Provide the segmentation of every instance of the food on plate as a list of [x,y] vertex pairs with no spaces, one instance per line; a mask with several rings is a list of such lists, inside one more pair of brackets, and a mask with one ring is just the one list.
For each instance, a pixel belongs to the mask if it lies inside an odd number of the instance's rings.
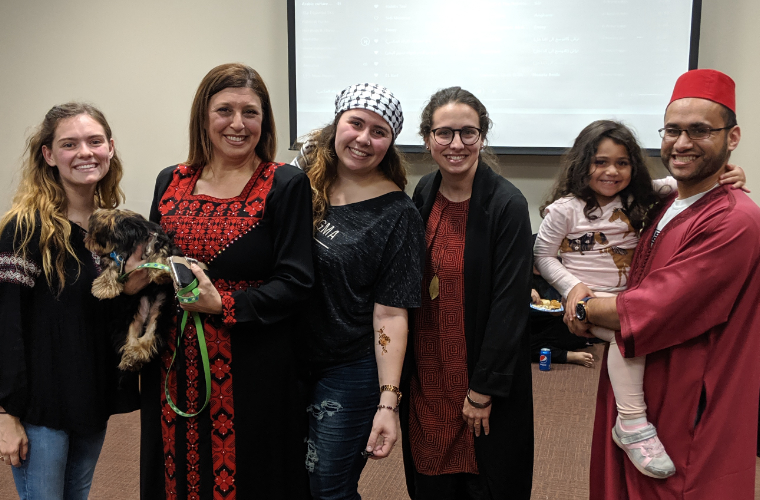
[[541,307],[551,310],[560,309],[562,308],[561,302],[555,300],[541,299]]

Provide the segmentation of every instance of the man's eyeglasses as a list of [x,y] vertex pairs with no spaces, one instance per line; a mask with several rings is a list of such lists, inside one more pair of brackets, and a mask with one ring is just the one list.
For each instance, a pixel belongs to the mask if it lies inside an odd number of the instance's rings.
[[435,140],[439,145],[446,146],[452,143],[456,133],[459,133],[461,142],[465,145],[471,145],[476,143],[480,137],[481,131],[479,128],[471,127],[464,127],[460,129],[454,129],[447,127],[442,127],[431,130],[431,131]]
[[710,138],[714,132],[731,129],[732,127],[713,128],[705,127],[691,127],[686,129],[682,129],[673,127],[667,127],[659,129],[659,133],[662,138],[669,141],[674,141],[678,139],[684,131],[691,140],[704,140]]

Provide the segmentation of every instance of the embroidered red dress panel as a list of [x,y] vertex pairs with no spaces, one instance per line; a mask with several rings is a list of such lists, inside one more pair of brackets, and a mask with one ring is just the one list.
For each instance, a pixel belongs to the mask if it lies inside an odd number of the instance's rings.
[[[169,233],[185,255],[211,265],[229,246],[258,225],[263,215],[265,199],[271,188],[275,170],[280,165],[273,163],[262,163],[237,197],[221,200],[208,196],[191,194],[202,170],[192,172],[182,165],[159,203],[162,229]],[[230,294],[234,291],[259,285],[259,281],[235,281],[216,279],[213,284],[222,296],[223,307],[222,322],[207,315],[203,324],[208,351],[212,382],[209,409],[211,424],[211,444],[214,499],[236,499],[235,478],[236,474],[235,411],[231,365],[233,361],[229,331],[235,320]],[[187,478],[188,500],[201,500],[201,477],[210,475],[201,468],[199,417],[179,418],[169,406],[162,389],[162,428],[165,463],[165,478],[166,496],[168,500],[177,498],[176,490],[177,474],[184,474]],[[187,321],[181,344],[182,351],[175,362],[168,382],[172,400],[184,402],[183,412],[196,412],[204,402],[205,392],[202,367],[195,326],[192,321]],[[175,327],[170,333],[169,348],[163,353],[161,381],[165,380],[177,342],[177,332]],[[177,433],[183,433],[184,449],[178,449]],[[177,383],[177,370],[183,370],[181,389]],[[184,472],[176,470],[177,462],[186,464]],[[180,461],[175,458],[180,452],[186,457]]]

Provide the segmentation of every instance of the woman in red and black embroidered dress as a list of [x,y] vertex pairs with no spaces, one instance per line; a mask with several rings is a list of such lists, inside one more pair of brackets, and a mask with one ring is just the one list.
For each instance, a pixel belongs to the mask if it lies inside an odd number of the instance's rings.
[[226,64],[209,71],[198,89],[191,114],[189,159],[186,163],[166,169],[159,174],[150,218],[169,232],[185,254],[209,265],[208,279],[196,265],[192,268],[199,280],[200,297],[197,303],[181,305],[184,310],[201,312],[211,374],[210,404],[194,417],[179,416],[168,403],[163,387],[175,350],[177,354],[168,379],[170,396],[180,410],[192,414],[202,409],[207,391],[194,322],[188,321],[177,348],[177,326],[170,332],[168,349],[142,371],[141,499],[191,499],[308,498],[308,481],[304,465],[305,406],[299,395],[294,351],[292,316],[307,296],[314,278],[311,250],[311,191],[308,179],[298,168],[272,162],[276,149],[276,135],[268,92],[257,71],[240,64]]

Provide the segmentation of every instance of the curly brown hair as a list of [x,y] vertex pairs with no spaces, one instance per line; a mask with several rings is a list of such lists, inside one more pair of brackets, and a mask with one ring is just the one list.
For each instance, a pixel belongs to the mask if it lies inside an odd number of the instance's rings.
[[[311,182],[313,205],[313,224],[315,229],[324,218],[329,207],[329,190],[337,178],[338,157],[335,148],[336,131],[338,123],[343,113],[338,113],[330,125],[312,132],[307,139],[308,145],[305,149],[305,170]],[[402,190],[406,188],[408,163],[404,155],[397,147],[394,139],[383,158],[377,167],[386,178],[390,180]]]
[[[112,140],[112,131],[103,113],[92,105],[78,102],[69,102],[50,109],[36,131],[27,141],[20,182],[11,208],[0,221],[0,232],[4,231],[11,222],[15,222],[14,247],[17,255],[26,258],[29,252],[28,247],[39,224],[40,238],[39,244],[44,274],[48,284],[52,288],[56,277],[58,284],[58,293],[62,292],[66,279],[64,264],[68,254],[79,261],[70,243],[71,225],[67,217],[67,199],[57,167],[50,167],[45,160],[42,150],[43,146],[51,150],[58,125],[62,120],[85,114],[91,117],[102,126],[108,141]],[[105,176],[96,184],[94,205],[99,208],[116,208],[124,199],[124,194],[119,186],[123,173],[122,163],[115,149],[109,169]]]
[[600,207],[595,193],[589,185],[592,164],[601,141],[606,138],[626,148],[631,166],[631,179],[629,185],[619,193],[624,211],[634,229],[639,232],[647,222],[647,214],[660,200],[652,185],[652,179],[647,168],[643,152],[633,132],[623,124],[613,120],[597,120],[585,127],[576,138],[573,145],[563,157],[562,166],[550,198],[539,208],[542,219],[547,206],[560,198],[572,195],[585,202],[584,214],[590,221],[598,217],[592,213]]
[[192,105],[189,129],[189,154],[185,164],[192,169],[197,169],[210,163],[213,158],[213,147],[207,129],[209,114],[209,104],[212,97],[216,94],[228,88],[249,88],[261,99],[262,113],[261,135],[258,143],[255,148],[255,153],[262,162],[269,162],[274,161],[277,148],[277,141],[275,124],[268,90],[261,76],[251,67],[238,63],[231,63],[218,66],[209,71],[203,79],[198,88]]

